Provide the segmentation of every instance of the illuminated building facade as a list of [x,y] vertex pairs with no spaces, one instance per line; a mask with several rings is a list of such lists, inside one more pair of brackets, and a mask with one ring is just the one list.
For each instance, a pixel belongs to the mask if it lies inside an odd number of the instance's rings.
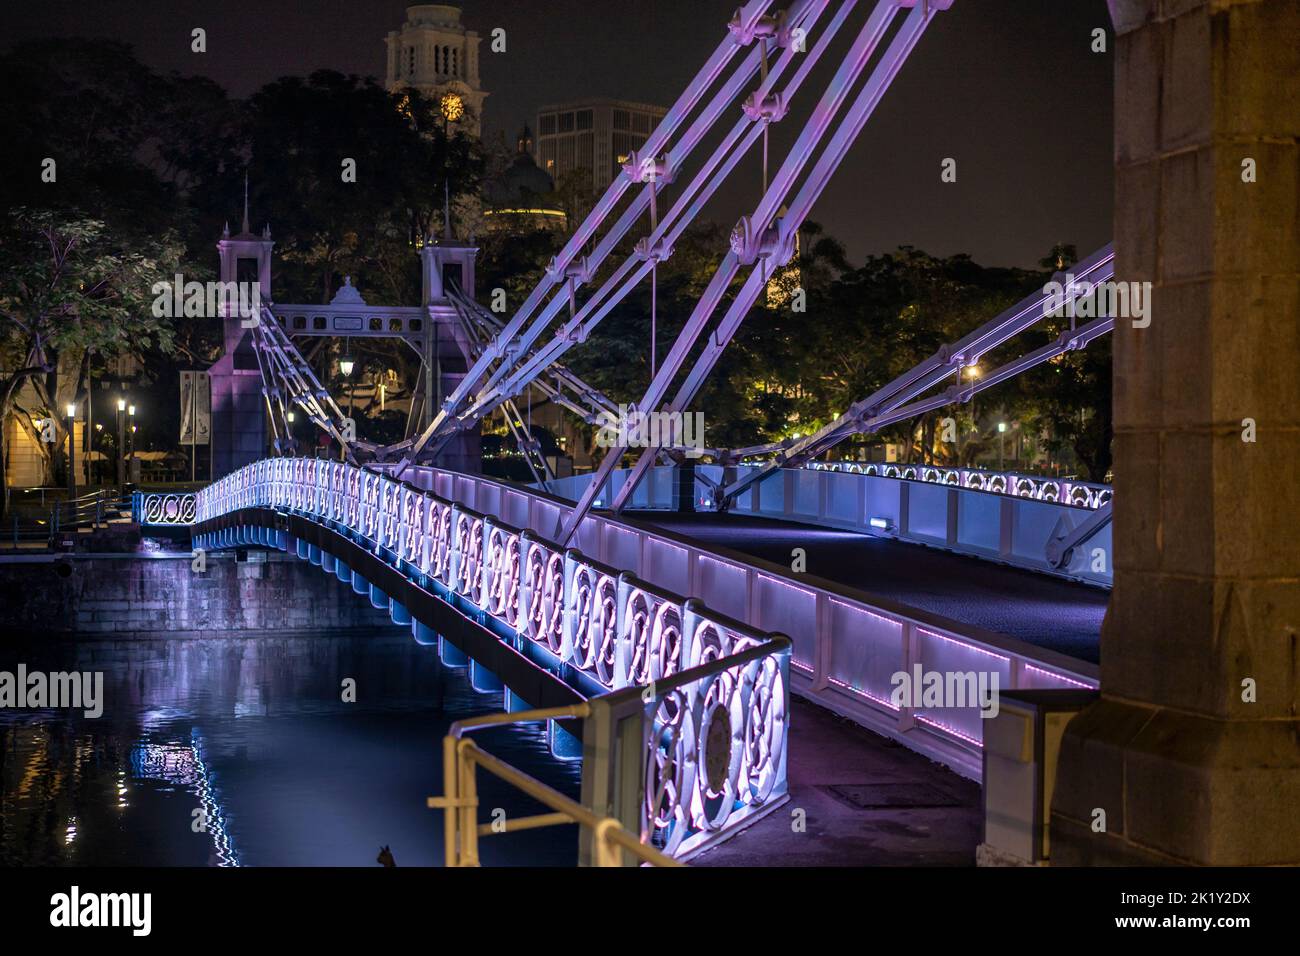
[[664,108],[652,105],[604,98],[597,98],[541,107],[537,115],[537,154],[539,167],[550,176],[558,187],[562,187],[567,174],[579,168],[590,171],[592,195],[598,194],[610,184],[629,154],[640,148],[666,112]]

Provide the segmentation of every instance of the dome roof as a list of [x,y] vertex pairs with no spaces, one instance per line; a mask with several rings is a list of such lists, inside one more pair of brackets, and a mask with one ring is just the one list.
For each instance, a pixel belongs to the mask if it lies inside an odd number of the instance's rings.
[[514,160],[503,174],[488,184],[485,191],[488,202],[496,208],[510,208],[529,204],[537,198],[552,193],[555,186],[550,176],[538,166],[524,144],[531,144],[531,137],[526,127]]

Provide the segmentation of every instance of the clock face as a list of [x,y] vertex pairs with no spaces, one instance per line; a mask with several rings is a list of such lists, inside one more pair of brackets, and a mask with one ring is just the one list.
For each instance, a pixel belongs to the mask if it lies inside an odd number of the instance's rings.
[[460,119],[464,114],[464,105],[461,97],[454,93],[447,93],[441,98],[440,103],[441,111],[448,121],[455,121]]

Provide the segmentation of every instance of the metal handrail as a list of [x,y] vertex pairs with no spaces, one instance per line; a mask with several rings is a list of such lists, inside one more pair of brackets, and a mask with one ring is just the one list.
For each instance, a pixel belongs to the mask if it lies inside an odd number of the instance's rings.
[[85,524],[97,529],[106,523],[106,513],[120,506],[108,489],[98,489],[64,501],[52,501],[46,510],[36,515],[20,516],[15,509],[4,529],[3,537],[16,549],[20,542],[35,542],[44,539],[46,548],[53,547],[55,539],[62,531],[74,531]]
[[[492,527],[510,535],[522,537],[562,555],[571,553],[595,572],[633,583],[637,589],[660,600],[684,604],[688,600],[709,620],[752,640],[763,640],[769,637],[769,633],[738,619],[719,613],[697,598],[687,599],[627,571],[622,571],[575,548],[563,548],[551,537],[527,528],[521,528],[491,515],[458,502],[453,498],[444,498],[430,489],[424,489],[405,478],[395,478],[382,469],[376,469],[371,472],[393,483],[400,489],[437,501],[468,519],[490,522]],[[345,465],[363,472],[371,470],[361,466]],[[272,461],[293,461],[298,459],[286,456]],[[367,540],[378,544],[374,537],[367,536]],[[298,456],[307,462],[317,460]],[[196,521],[204,520],[196,513]],[[514,486],[518,490],[531,490]]]
[[[591,714],[588,703],[578,705],[483,716],[453,723],[444,739],[443,754],[444,796],[427,798],[427,807],[444,810],[444,840],[447,866],[479,866],[478,837],[550,826],[576,824],[594,831],[597,866],[621,866],[623,851],[629,852],[644,863],[662,866],[684,865],[642,842],[626,830],[616,818],[598,816],[577,802],[478,747],[472,740],[464,738],[465,732],[489,727],[561,718],[585,718]],[[479,824],[476,771],[481,767],[554,811],[521,818],[498,828],[493,824]]]
[[[678,696],[693,679],[711,687],[724,670],[736,670],[738,679],[724,686],[729,696],[759,679],[776,692],[778,715],[767,732],[780,735],[760,755],[742,753],[728,770],[733,776],[754,763],[754,777],[728,779],[741,795],[724,811],[739,824],[785,798],[785,721],[790,641],[711,611],[702,602],[653,587],[573,549],[562,550],[552,542],[429,490],[349,465],[305,459],[271,459],[221,480],[199,495],[197,541],[203,547],[213,534],[219,543],[242,539],[240,533],[204,529],[203,522],[241,508],[268,508],[280,513],[303,514],[370,548],[381,560],[409,576],[420,575],[420,586],[461,596],[592,679],[603,689],[628,687],[637,698],[647,695],[638,715],[627,694],[613,699],[630,701],[619,719],[659,724],[658,712],[650,709],[656,690]],[[670,822],[654,824],[667,838],[662,847],[646,833],[608,767],[583,778],[584,797],[577,803],[536,781],[496,762],[461,736],[474,727],[528,720],[552,720],[589,714],[602,726],[612,711],[604,695],[590,698],[582,710],[559,709],[457,723],[445,744],[446,794],[428,805],[446,810],[448,861],[451,865],[476,865],[478,837],[503,830],[477,824],[474,776],[479,765],[538,799],[553,812],[512,822],[505,831],[577,823],[583,827],[583,861],[621,861],[624,851],[644,862],[662,862],[630,847],[607,826],[601,826],[601,844],[592,841],[597,826],[609,816],[630,833],[629,839],[669,859],[684,840],[696,847],[726,829],[719,808],[705,821],[689,802],[673,803]],[[605,619],[599,651],[594,643],[578,653],[579,639],[556,628],[554,609],[575,602],[578,573],[618,605],[615,614],[644,615],[654,628],[614,628]],[[486,550],[502,534],[518,537],[521,556],[542,548],[548,582],[528,581],[523,574],[501,579],[513,590],[492,596],[493,577],[478,577],[504,560],[500,546],[490,559]],[[682,638],[655,650],[653,643],[662,622],[681,627]],[[532,612],[536,599],[552,603],[543,623],[534,631]],[[286,535],[278,544],[308,559],[312,549]],[[618,804],[586,798],[589,782],[597,793],[619,792]],[[753,660],[774,656],[777,671],[753,672]],[[662,762],[663,741],[655,738],[651,751],[638,759]],[[650,740],[629,730],[627,758],[643,751],[632,739]],[[556,584],[553,561],[565,560],[565,584]],[[402,522],[422,540],[402,534]],[[703,660],[710,662],[697,669],[685,665]],[[678,667],[691,673],[680,679]]]
[[[644,685],[632,685],[601,695],[601,699],[611,704],[616,715],[623,703],[634,700],[642,704],[665,697],[669,693],[708,677],[792,648],[794,643],[788,636],[774,632],[765,643],[755,645],[727,656],[714,659]],[[648,698],[644,692],[648,689],[652,692]]]
[[[804,575],[803,582],[785,566],[716,544],[705,545],[670,531],[621,516],[596,515],[595,520],[634,528],[641,536],[660,540],[678,547],[691,546],[707,550],[710,559],[722,564],[748,570],[755,570],[807,588],[809,579],[815,580],[813,586],[828,593],[835,601],[896,620],[900,623],[915,625],[998,655],[1020,657],[1031,651],[1029,662],[1063,670],[1070,679],[1095,683],[1099,679],[1094,665],[972,625],[955,628],[950,620],[914,607],[906,606],[877,594],[867,597],[847,586],[812,575]],[[456,475],[461,478],[543,498],[560,507],[572,507],[572,500],[538,489],[523,487],[484,475]],[[706,612],[709,618],[749,637],[767,637],[769,632],[709,607]],[[517,532],[515,527],[489,513],[483,514],[454,499],[450,499],[461,513],[491,519],[493,526]],[[622,571],[623,575],[647,593],[662,597],[671,593],[630,571]],[[556,549],[554,541],[537,531],[526,530],[533,540]],[[611,567],[578,550],[584,562],[603,571]]]

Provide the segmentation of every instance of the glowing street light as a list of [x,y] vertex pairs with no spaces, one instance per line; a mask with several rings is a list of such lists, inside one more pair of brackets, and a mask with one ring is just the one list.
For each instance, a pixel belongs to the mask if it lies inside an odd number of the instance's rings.
[[134,448],[134,438],[137,431],[137,427],[134,423],[134,417],[136,413],[136,407],[133,403],[128,406],[128,415],[131,421],[129,437],[128,456],[132,461],[133,472],[135,471]]
[[[352,423],[354,415],[353,388],[351,377],[355,364],[349,351],[339,360],[339,368],[344,377],[348,379],[348,421]],[[340,453],[340,460],[344,460],[346,456],[346,451],[341,442]]]
[[119,397],[117,404],[117,441],[115,450],[117,461],[117,483],[119,490],[125,486],[125,465],[126,461],[124,453],[125,445],[125,414],[128,403],[124,397]]
[[75,441],[74,440],[76,411],[76,402],[69,402],[66,407],[68,434],[68,472],[69,500],[75,499],[76,491]]

